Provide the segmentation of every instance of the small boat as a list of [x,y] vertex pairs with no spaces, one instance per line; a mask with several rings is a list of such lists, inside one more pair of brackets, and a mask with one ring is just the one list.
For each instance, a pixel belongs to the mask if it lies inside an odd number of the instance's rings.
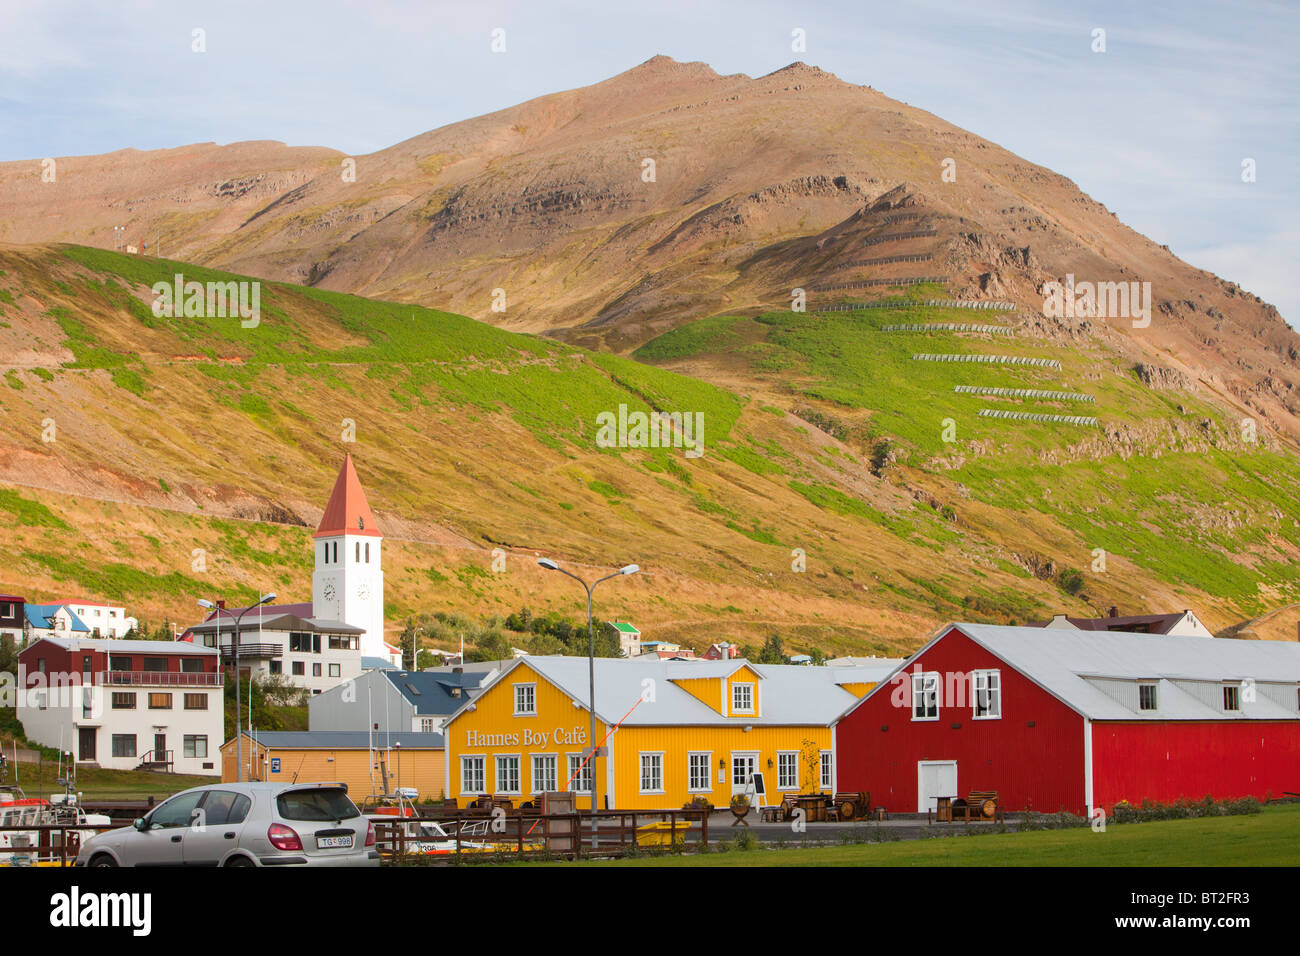
[[[67,777],[58,780],[64,787],[64,793],[52,795],[49,800],[37,797],[28,797],[17,783],[9,785],[0,777],[0,827],[54,826],[112,828],[111,818],[102,814],[88,814],[80,804],[80,795],[75,792],[75,767],[70,764]],[[28,831],[0,830],[0,851],[19,850],[30,847],[30,852],[0,852],[0,867],[41,866],[63,866],[62,843],[64,832],[33,830]],[[66,863],[70,866],[75,859],[84,831],[65,831],[67,838]],[[49,842],[45,847],[40,846],[43,831]]]
[[[477,854],[494,853],[540,852],[545,848],[543,843],[525,842],[521,847],[516,840],[493,841],[481,839],[487,835],[488,819],[459,824],[460,841],[459,852]],[[408,853],[426,856],[449,856],[457,854],[457,842],[454,832],[450,834],[442,824],[431,820],[421,822],[418,826],[418,832],[406,845]]]

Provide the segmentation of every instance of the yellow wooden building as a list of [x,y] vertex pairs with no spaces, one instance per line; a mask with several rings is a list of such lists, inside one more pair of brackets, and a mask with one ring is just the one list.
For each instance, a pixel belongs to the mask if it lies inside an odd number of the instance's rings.
[[[444,736],[437,733],[369,733],[365,731],[316,731],[296,732],[246,731],[242,734],[244,779],[292,782],[340,781],[348,784],[350,797],[359,805],[370,795],[394,794],[398,788],[415,788],[420,801],[441,799],[446,793]],[[237,780],[235,738],[222,745],[222,780],[226,782]]]
[[[723,807],[735,793],[756,792],[756,773],[762,776],[762,805],[778,804],[785,794],[835,791],[831,723],[901,662],[887,659],[863,667],[759,666],[744,660],[684,661],[600,659],[596,661],[596,744],[607,752],[592,759],[600,807],[620,809],[680,808],[697,796]],[[445,730],[448,795],[463,801],[484,794],[507,798],[517,805],[549,790],[591,791],[583,754],[590,745],[588,660],[576,657],[529,657],[519,658],[449,718]]]

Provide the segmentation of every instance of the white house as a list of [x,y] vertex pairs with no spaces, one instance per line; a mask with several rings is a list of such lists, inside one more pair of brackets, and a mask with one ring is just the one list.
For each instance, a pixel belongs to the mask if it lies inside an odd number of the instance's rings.
[[70,609],[90,630],[94,637],[122,638],[138,624],[136,618],[127,616],[124,605],[115,604],[83,599],[64,600],[57,603]]
[[[281,675],[289,684],[317,694],[358,677],[362,671],[360,644],[362,629],[342,622],[300,617],[291,613],[278,613],[271,617],[259,618],[252,611],[240,621],[239,664],[240,674],[251,674],[253,679]],[[220,649],[222,665],[233,666],[235,662],[234,637],[235,619],[228,614],[220,614],[188,630],[194,641],[206,647]]]
[[77,762],[117,770],[150,769],[215,776],[220,773],[217,751],[222,741],[224,720],[223,681],[217,651],[190,643],[137,640],[45,637],[32,643],[19,654],[19,688],[17,714],[28,738],[43,745],[73,752]]
[[629,622],[611,621],[611,625],[618,634],[621,652],[624,657],[631,658],[639,656],[642,652],[640,637],[641,632]]
[[93,637],[91,630],[67,605],[53,604],[25,604],[24,610],[28,643],[48,637],[66,638],[80,636]]

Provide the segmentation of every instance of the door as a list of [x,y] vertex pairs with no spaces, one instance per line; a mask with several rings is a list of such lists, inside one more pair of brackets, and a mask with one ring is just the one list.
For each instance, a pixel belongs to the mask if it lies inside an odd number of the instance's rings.
[[97,728],[91,727],[80,727],[79,732],[79,761],[97,761],[96,748]]
[[246,819],[251,805],[250,798],[245,794],[227,790],[211,790],[200,805],[193,827],[183,836],[183,861],[188,866],[219,866],[231,852],[240,845]]
[[754,752],[748,752],[742,753],[732,752],[732,764],[731,791],[732,795],[746,792],[750,789],[753,775],[757,767],[758,754]]
[[181,794],[165,802],[146,817],[147,825],[143,831],[130,832],[122,845],[123,866],[183,866],[185,842],[193,831],[192,827],[202,818],[197,808],[206,791],[200,790]]
[[154,733],[154,748],[153,761],[166,761],[166,737],[165,733]]
[[957,761],[918,761],[918,813],[924,813],[937,807],[937,797],[956,797],[958,793]]

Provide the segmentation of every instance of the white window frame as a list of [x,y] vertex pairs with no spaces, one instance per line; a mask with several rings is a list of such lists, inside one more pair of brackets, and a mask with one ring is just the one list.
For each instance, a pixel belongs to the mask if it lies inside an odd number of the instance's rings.
[[[486,784],[486,755],[461,755],[461,795],[482,795],[487,793]],[[468,778],[472,773],[478,779],[470,782],[478,782],[482,785],[478,788],[470,788],[466,786]],[[472,768],[474,764],[478,764],[476,768]]]
[[[690,751],[687,755],[687,777],[689,793],[712,793],[713,786],[712,752]],[[704,781],[704,786],[696,786],[693,781],[693,773],[692,760],[703,757]]]
[[570,789],[578,793],[590,793],[591,787],[592,761],[588,761],[583,767],[584,754],[580,753],[568,753],[566,763],[566,780]]
[[[530,774],[531,792],[536,795],[548,792],[558,792],[559,784],[558,776],[559,772],[558,753],[535,753],[530,755]],[[544,786],[538,788],[538,762],[546,760],[551,761],[550,773],[552,786],[548,787]]]
[[[183,735],[182,742],[182,754],[185,759],[208,759],[208,735]],[[192,749],[193,753],[186,753],[186,749]]]
[[[1147,713],[1159,711],[1159,702],[1158,683],[1153,681],[1142,681],[1138,683],[1138,711]],[[1152,707],[1143,707],[1142,702],[1142,690],[1150,688],[1152,699]]]
[[[514,693],[514,709],[513,716],[537,716],[537,703],[536,694],[537,684],[532,682],[513,683]],[[529,695],[528,702],[532,709],[521,709],[521,692],[526,690]]]
[[[756,713],[756,685],[752,682],[731,682],[731,713],[736,714],[752,715]],[[743,689],[748,690],[749,703],[748,707],[737,706],[737,692]]]
[[[911,717],[913,721],[936,721],[940,720],[939,693],[941,685],[941,676],[938,672],[929,671],[918,673],[914,672],[910,675],[912,680]],[[933,681],[932,692],[934,704],[934,714],[918,715],[917,710],[918,695],[926,695],[925,685],[926,681]],[[926,707],[926,712],[930,709]]]
[[[1222,689],[1222,710],[1226,713],[1241,713],[1241,708],[1242,698],[1240,685],[1236,683],[1225,683],[1221,685]],[[1236,706],[1232,708],[1228,708],[1229,691]]]
[[[799,751],[777,751],[776,756],[776,787],[778,791],[796,792],[799,788]],[[789,783],[782,783],[783,759],[787,759],[793,770],[793,781]]]
[[[979,669],[973,671],[971,680],[972,690],[972,720],[990,720],[1001,719],[1002,688],[999,669]],[[981,692],[987,694],[992,713],[979,714],[979,696]],[[990,690],[989,681],[991,677],[995,680],[995,687]],[[983,681],[984,687],[980,688]]]
[[819,779],[820,788],[824,790],[829,790],[833,789],[834,773],[834,755],[832,750],[820,750]]
[[[664,763],[665,751],[640,751],[638,757],[638,762],[640,794],[665,794]],[[658,778],[659,787],[646,789],[646,758],[657,758]]]
[[[500,754],[494,755],[494,793],[503,794],[522,795],[522,781],[521,777],[522,763],[521,754]],[[502,761],[514,760],[514,781],[515,785],[513,789],[502,786]]]

